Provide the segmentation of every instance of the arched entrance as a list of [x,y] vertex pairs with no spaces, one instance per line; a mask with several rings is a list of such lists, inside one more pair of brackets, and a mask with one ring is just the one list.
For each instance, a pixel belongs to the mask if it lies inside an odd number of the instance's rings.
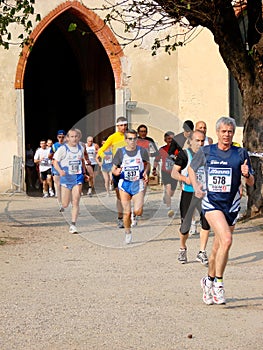
[[[92,122],[82,123],[83,140],[89,135],[97,136],[97,142],[114,131],[115,111],[114,107],[115,101],[116,89],[120,88],[121,80],[121,64],[120,59],[123,53],[111,31],[98,16],[77,1],[67,1],[56,8],[45,17],[32,33],[34,44],[32,50],[24,48],[18,65],[15,86],[20,91],[24,91],[18,95],[24,97],[24,101],[21,101],[21,118],[25,119],[21,123],[23,148],[28,142],[37,147],[41,138],[50,138],[56,141],[56,133],[59,128],[67,130],[76,124],[91,112],[98,111],[94,120],[94,112]],[[77,23],[78,30],[69,33],[68,28],[70,23]],[[100,109],[109,105],[106,114]]]

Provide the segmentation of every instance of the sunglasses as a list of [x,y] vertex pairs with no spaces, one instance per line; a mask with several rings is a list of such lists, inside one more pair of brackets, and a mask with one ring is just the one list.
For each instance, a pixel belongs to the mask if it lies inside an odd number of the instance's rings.
[[127,139],[130,141],[136,141],[137,139],[137,137],[133,138],[134,137],[128,137]]

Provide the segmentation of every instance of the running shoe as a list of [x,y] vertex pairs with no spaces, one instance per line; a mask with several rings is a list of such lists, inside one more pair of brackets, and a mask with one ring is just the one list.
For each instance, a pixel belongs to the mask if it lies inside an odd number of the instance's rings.
[[179,251],[178,257],[178,261],[182,264],[188,263],[187,262],[187,251],[186,247],[185,249],[180,248]]
[[192,221],[192,222],[189,232],[190,237],[192,235],[196,235],[198,233],[197,230],[197,226],[195,221]]
[[70,225],[69,232],[69,233],[76,234],[78,233],[77,229],[75,225]]
[[174,216],[174,210],[170,209],[169,209],[167,213],[168,217],[170,218]]
[[124,228],[123,219],[119,219],[118,217],[117,223],[117,227],[120,228]]
[[59,208],[59,212],[64,212],[64,209],[62,205],[60,205]]
[[137,226],[138,221],[137,223],[137,217],[132,215],[131,220],[131,227],[133,227]]
[[87,194],[89,197],[92,197],[92,188],[89,188]]
[[48,198],[49,197],[48,193],[44,193],[43,196],[43,198]]
[[225,297],[225,293],[223,283],[219,282],[221,283],[214,283],[213,290],[213,300],[215,304],[225,304],[226,302]]
[[127,244],[131,244],[132,242],[132,234],[130,233],[125,233],[125,243]]
[[208,259],[206,251],[199,251],[198,255],[197,253],[196,261],[198,261],[202,263],[200,264],[207,266],[208,264]]
[[50,197],[54,197],[55,195],[54,191],[51,189],[49,189],[49,195]]
[[204,303],[208,305],[212,305],[213,303],[213,282],[208,280],[205,276],[204,278],[202,278],[200,282],[202,290],[203,290],[203,299]]

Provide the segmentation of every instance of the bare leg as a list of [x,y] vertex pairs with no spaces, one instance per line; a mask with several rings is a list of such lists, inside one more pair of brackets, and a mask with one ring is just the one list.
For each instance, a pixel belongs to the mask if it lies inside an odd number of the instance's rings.
[[118,218],[122,218],[123,216],[123,207],[121,201],[120,195],[119,192],[120,192],[118,188],[115,188],[116,196],[116,205],[118,214]]
[[53,190],[52,187],[52,176],[51,175],[47,175],[47,181],[46,179],[48,186],[49,190]]
[[72,204],[72,222],[76,222],[78,217],[79,211],[79,204],[81,195],[82,185],[77,185],[73,187],[71,193],[72,191],[72,200],[71,198]]
[[[206,212],[205,216],[212,229],[214,232],[215,236],[211,255],[209,259],[209,275],[213,277],[215,276],[222,277],[228,260],[228,256],[229,252],[232,242],[232,233],[234,229],[234,226],[229,226],[227,222],[223,213],[218,210]],[[210,258],[211,260],[211,267],[210,264]]]
[[131,195],[121,190],[119,190],[119,194],[123,210],[123,221],[126,234],[130,232],[131,224]]
[[61,201],[61,194],[60,177],[59,175],[55,175],[53,176],[54,184],[55,191],[57,198],[57,199],[60,205]]
[[206,247],[208,240],[210,230],[206,230],[202,229],[200,231],[200,251],[205,251],[206,249]]
[[102,173],[104,180],[104,185],[107,193],[109,193],[110,181],[110,174],[108,172],[102,171]]
[[188,233],[184,235],[180,232],[179,235],[180,233],[180,249],[186,249],[186,242],[189,236],[189,235]]

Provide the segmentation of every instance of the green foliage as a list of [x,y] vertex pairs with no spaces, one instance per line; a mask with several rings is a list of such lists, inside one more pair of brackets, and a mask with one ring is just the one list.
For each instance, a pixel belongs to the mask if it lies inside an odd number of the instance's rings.
[[77,24],[75,23],[70,23],[69,27],[68,28],[68,32],[71,32],[76,30],[77,28]]
[[[35,14],[34,7],[35,0],[26,0],[6,1],[0,0],[0,46],[4,47],[5,49],[9,49],[10,45],[14,44],[18,44],[22,47],[33,42],[29,38],[29,36],[32,31],[33,26],[32,21],[32,17],[35,15],[35,21],[37,22],[41,20],[40,14]],[[11,29],[12,25],[17,25],[22,28],[17,37],[13,39]]]

